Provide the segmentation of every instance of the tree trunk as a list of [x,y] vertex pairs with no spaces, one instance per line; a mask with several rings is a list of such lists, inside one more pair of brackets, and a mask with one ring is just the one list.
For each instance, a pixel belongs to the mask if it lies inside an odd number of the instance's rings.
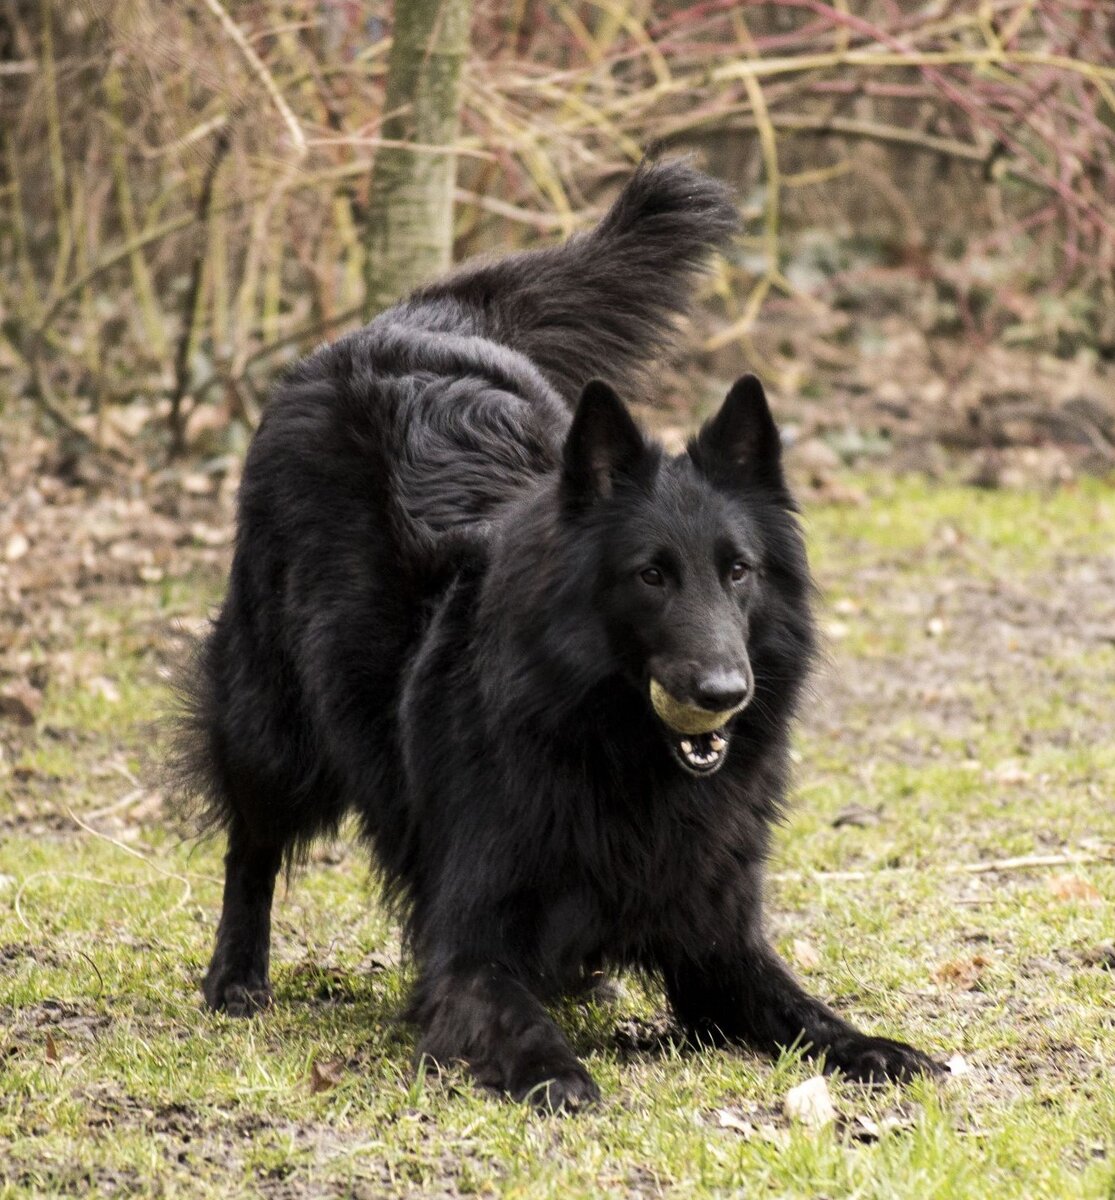
[[366,313],[370,317],[451,266],[453,195],[456,173],[455,143],[458,129],[461,72],[468,48],[471,0],[396,0],[394,35],[389,60],[382,138],[409,144],[401,147],[383,146],[377,151],[373,171],[366,243]]

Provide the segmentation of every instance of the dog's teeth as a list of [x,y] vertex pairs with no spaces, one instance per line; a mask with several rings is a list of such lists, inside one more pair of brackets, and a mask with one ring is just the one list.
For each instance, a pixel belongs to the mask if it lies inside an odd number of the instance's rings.
[[684,754],[689,755],[693,753],[693,744],[687,740],[682,740],[680,743],[680,748]]
[[712,750],[718,753],[724,748],[725,744],[723,737],[718,734],[713,734],[710,738],[710,743]]

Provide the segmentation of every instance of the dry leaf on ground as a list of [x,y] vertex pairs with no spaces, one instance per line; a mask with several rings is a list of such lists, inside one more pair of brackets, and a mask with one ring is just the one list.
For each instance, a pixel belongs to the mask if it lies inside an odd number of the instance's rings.
[[43,697],[39,690],[26,681],[16,680],[4,686],[0,693],[0,718],[6,718],[19,724],[28,726],[33,724],[41,708]]
[[1052,877],[1048,882],[1049,891],[1056,899],[1068,901],[1073,900],[1096,904],[1102,901],[1101,893],[1088,881],[1077,875],[1065,874]]
[[718,1126],[723,1129],[729,1129],[739,1133],[748,1139],[755,1134],[755,1128],[753,1124],[731,1109],[718,1109],[714,1114]]
[[971,990],[976,986],[988,964],[988,960],[985,956],[978,954],[974,956],[950,960],[939,965],[932,973],[932,977],[937,983],[963,990]]
[[820,965],[821,959],[820,954],[812,943],[804,939],[793,939],[791,949],[793,957],[798,966],[806,971],[815,969]]
[[832,828],[838,828],[848,826],[860,828],[870,827],[880,824],[883,820],[881,806],[873,808],[855,803],[851,803],[840,810],[832,820]]
[[317,1094],[331,1089],[339,1084],[342,1080],[344,1072],[344,1063],[340,1060],[329,1060],[321,1062],[315,1061],[311,1064],[310,1085],[311,1094]]

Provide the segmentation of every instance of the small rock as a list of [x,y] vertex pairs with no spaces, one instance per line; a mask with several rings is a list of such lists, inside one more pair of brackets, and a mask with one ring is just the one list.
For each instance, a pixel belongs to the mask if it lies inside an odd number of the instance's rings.
[[836,1119],[836,1113],[825,1076],[817,1075],[794,1087],[787,1093],[784,1103],[784,1111],[787,1117],[813,1129],[818,1129],[833,1123]]

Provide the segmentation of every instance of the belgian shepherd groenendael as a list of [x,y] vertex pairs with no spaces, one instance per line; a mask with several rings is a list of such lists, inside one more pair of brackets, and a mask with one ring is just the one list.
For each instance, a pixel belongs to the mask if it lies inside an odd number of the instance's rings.
[[639,431],[614,390],[630,396],[668,335],[705,257],[737,227],[728,190],[682,161],[640,167],[595,231],[560,246],[462,270],[307,358],[276,391],[249,452],[240,493],[238,534],[227,599],[199,655],[181,738],[182,765],[210,820],[228,830],[224,907],[203,994],[211,1007],[244,1016],[270,1004],[268,923],[278,869],[354,809],[391,893],[403,909],[419,975],[410,1012],[421,1028],[420,1053],[440,1063],[466,1062],[479,1083],[553,1107],[576,1107],[599,1093],[543,1004],[606,968],[634,967],[661,978],[678,1021],[693,1034],[774,1050],[797,1043],[854,1078],[903,1077],[940,1068],[911,1046],[862,1034],[801,989],[765,939],[761,914],[764,861],[786,788],[789,726],[814,648],[809,575],[793,502],[781,474],[779,437],[758,380],[746,375],[681,456],[671,457]]

